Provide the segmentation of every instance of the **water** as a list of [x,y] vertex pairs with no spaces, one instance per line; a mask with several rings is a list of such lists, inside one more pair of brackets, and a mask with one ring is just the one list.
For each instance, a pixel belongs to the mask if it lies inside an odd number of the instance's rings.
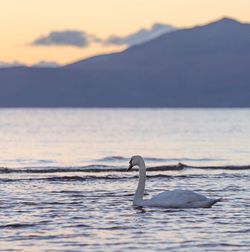
[[[0,251],[158,251],[162,250],[177,251],[250,251],[250,192],[249,187],[250,171],[249,167],[250,163],[250,109],[245,109],[128,109],[0,109]],[[211,197],[223,197],[223,202],[219,202],[210,209],[188,209],[184,210],[166,209],[135,209],[131,205],[138,177],[137,171],[129,173],[125,172],[130,156],[138,153],[144,156],[149,167],[156,167],[148,171],[146,187],[146,198],[161,191],[178,187],[191,189]],[[180,162],[189,166],[176,166]]]

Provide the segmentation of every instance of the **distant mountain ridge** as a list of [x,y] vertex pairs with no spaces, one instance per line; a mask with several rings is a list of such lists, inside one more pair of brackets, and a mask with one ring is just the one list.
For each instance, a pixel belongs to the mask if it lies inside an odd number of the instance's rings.
[[197,26],[193,28],[173,31],[145,43],[133,46],[122,52],[97,56],[58,68],[48,69],[19,67],[4,69],[0,69],[0,107],[250,107],[250,25],[241,23],[232,19],[224,18],[215,22],[202,26]]

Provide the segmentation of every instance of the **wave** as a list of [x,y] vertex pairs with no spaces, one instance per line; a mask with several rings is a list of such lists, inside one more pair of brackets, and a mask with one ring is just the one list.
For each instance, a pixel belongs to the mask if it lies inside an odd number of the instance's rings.
[[48,221],[39,221],[41,222],[33,223],[14,223],[2,224],[0,225],[0,229],[18,229],[29,228],[34,227],[38,225],[44,225],[48,223]]
[[8,160],[8,159],[6,160],[2,160],[3,163],[8,163],[13,164],[11,163],[15,164],[16,163],[26,165],[31,165],[48,164],[53,164],[57,163],[53,160],[39,159],[38,160],[34,159],[14,159]]
[[[189,158],[185,157],[175,158],[164,158],[148,157],[144,157],[144,160],[147,162],[208,162],[221,161],[225,161],[225,159],[217,158]],[[130,159],[131,158],[120,156],[107,156],[102,158],[94,160],[94,162],[110,162],[125,161],[129,161]]]
[[14,223],[12,224],[0,225],[0,229],[8,229],[6,228],[10,229],[10,228],[14,229],[18,229],[27,228],[35,226],[35,224],[30,224],[26,223],[22,224],[23,223]]
[[[128,167],[104,165],[98,165],[95,164],[91,165],[77,167],[30,167],[16,168],[0,167],[0,174],[17,173],[58,173],[77,172],[92,173],[115,172],[126,172],[127,168]],[[175,165],[164,165],[148,167],[147,170],[149,172],[153,172],[176,171],[180,171],[184,169],[211,169],[216,170],[214,169],[231,170],[250,170],[250,165],[234,166],[235,165],[225,166],[196,166],[188,165],[181,163],[179,163]],[[137,170],[137,168],[134,169]]]
[[[19,178],[21,177],[15,178],[0,178],[0,183],[7,183],[26,182],[37,181],[60,182],[83,182],[87,181],[106,180],[115,181],[120,180],[125,180],[138,179],[139,175],[125,175],[120,174],[118,175],[100,175],[102,176],[94,175],[86,175],[82,176],[76,175],[77,176],[67,175],[62,175],[54,176],[56,175],[45,177],[31,177]],[[169,179],[179,179],[177,180],[183,179],[187,179],[196,178],[203,179],[207,178],[211,176],[211,174],[192,174],[180,175],[154,174],[150,175],[151,174],[147,175],[148,180],[149,179],[162,179],[160,178]],[[221,174],[212,175],[214,179],[215,178],[221,178],[226,179],[224,178],[239,179],[246,178],[245,174],[241,174],[219,173]]]
[[70,181],[75,182],[89,181],[96,180],[121,180],[134,178],[138,178],[138,176],[134,176],[130,177],[126,176],[114,176],[109,175],[105,176],[52,176],[40,178],[41,177],[33,178],[35,177],[27,178],[14,178],[4,179],[0,179],[0,183],[4,183],[9,182],[7,183],[14,182],[18,182],[23,181],[21,182],[28,181],[40,181],[59,182],[66,182]]
[[125,161],[130,159],[122,156],[106,156],[108,157],[104,157],[99,159],[94,160],[94,161],[98,162],[102,162],[117,161]]

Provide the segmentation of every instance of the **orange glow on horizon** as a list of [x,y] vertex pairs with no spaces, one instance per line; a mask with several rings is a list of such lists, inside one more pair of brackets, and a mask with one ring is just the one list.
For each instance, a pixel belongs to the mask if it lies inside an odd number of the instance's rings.
[[187,1],[175,0],[159,0],[155,1],[151,0],[107,0],[103,1],[97,0],[36,0],[12,0],[10,1],[1,1],[0,5],[1,11],[0,21],[1,53],[0,61],[10,62],[15,60],[28,64],[32,64],[41,60],[54,61],[64,64],[98,54],[122,50],[126,46],[106,46],[94,44],[85,48],[78,48],[62,46],[31,46],[27,45],[39,37],[45,35],[53,31],[61,31],[69,29],[83,31],[97,36],[102,38],[106,38],[113,34],[123,36],[125,36],[142,28],[148,28],[155,23],[163,23],[173,25],[177,27],[189,27],[200,24],[204,24],[217,19],[227,16],[243,22],[250,22],[249,10],[250,8],[250,1],[240,0],[236,1],[232,0],[191,0]]

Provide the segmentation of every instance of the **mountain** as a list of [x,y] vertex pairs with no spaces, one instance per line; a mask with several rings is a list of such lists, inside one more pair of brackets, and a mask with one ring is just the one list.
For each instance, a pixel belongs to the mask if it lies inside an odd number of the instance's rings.
[[250,107],[250,24],[244,24],[230,18],[224,18],[213,23],[188,29],[177,30],[163,35],[151,41],[131,47],[123,52],[97,56],[58,68],[34,68],[20,67],[0,69],[0,107],[7,107],[23,106],[32,107],[119,107]]

